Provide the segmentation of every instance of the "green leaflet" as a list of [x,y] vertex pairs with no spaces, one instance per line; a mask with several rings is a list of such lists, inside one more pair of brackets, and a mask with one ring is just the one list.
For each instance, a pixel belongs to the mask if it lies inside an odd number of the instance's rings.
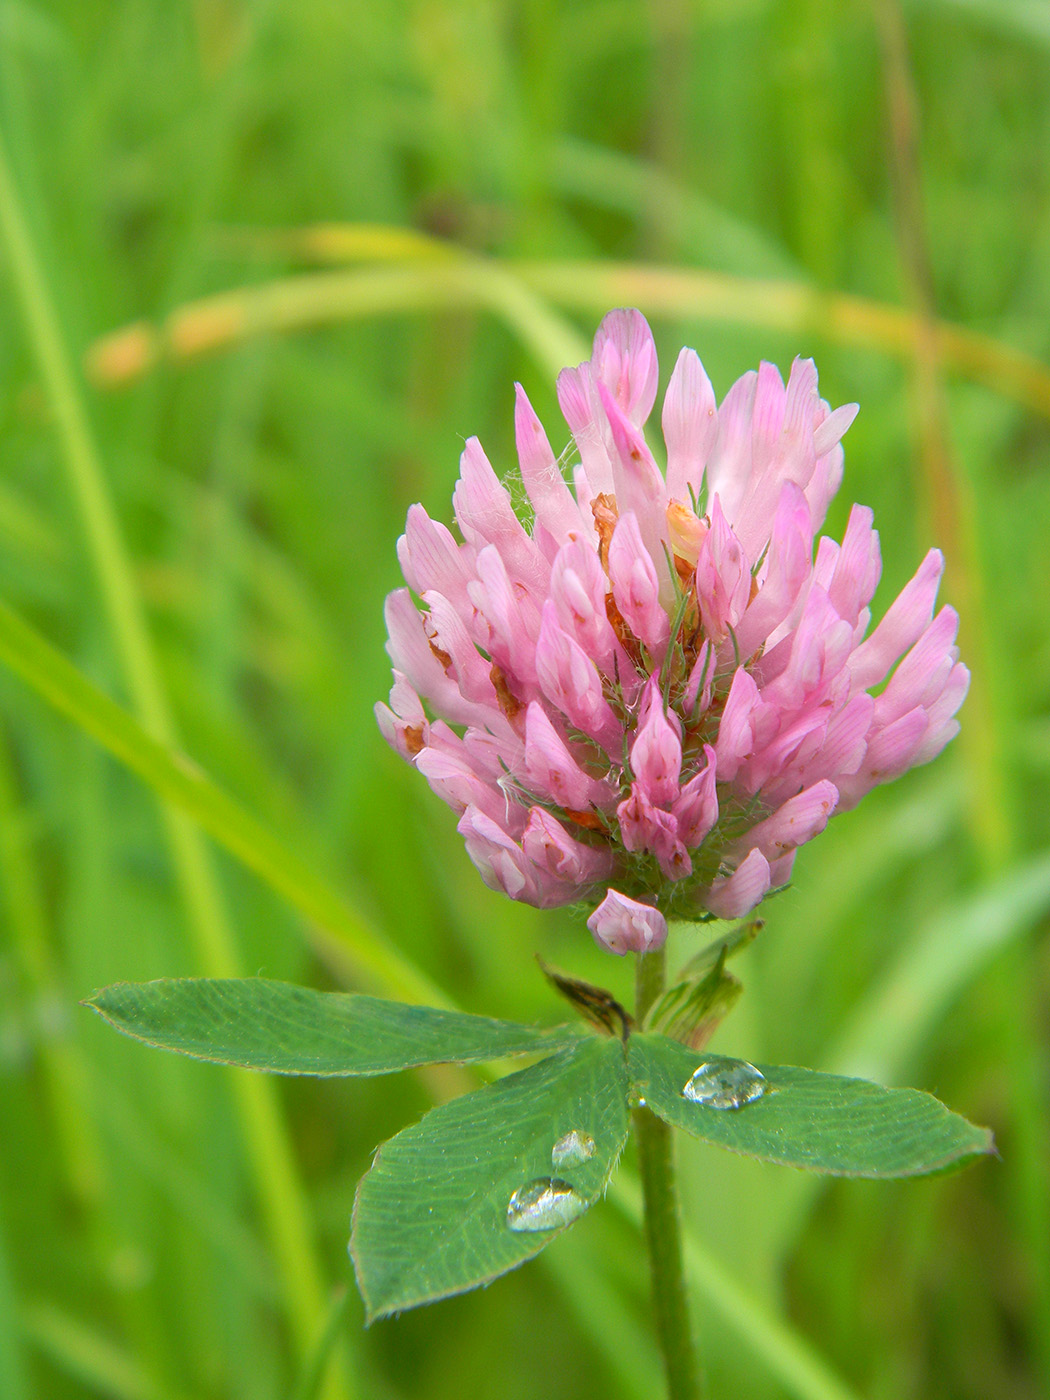
[[705,1141],[751,1157],[828,1174],[872,1178],[902,1177],[944,1171],[994,1149],[990,1132],[969,1123],[928,1094],[912,1089],[885,1089],[870,1082],[788,1066],[757,1066],[765,1080],[765,1093],[740,1108],[723,1109],[689,1101],[681,1091],[699,1066],[705,1063],[727,1071],[741,1062],[699,1053],[657,1034],[632,1035],[628,1055],[632,1089],[659,1117]]
[[[623,1046],[618,1040],[587,1038],[578,1046],[484,1088],[436,1108],[381,1147],[358,1189],[350,1248],[369,1320],[479,1286],[534,1256],[601,1195],[624,1144],[628,1128],[627,1075]],[[507,1208],[515,1191],[546,1178],[559,1178],[574,1189],[577,1206],[550,1228],[535,1232],[511,1230]],[[593,1140],[592,1156],[554,1162],[553,1146],[573,1131]]]
[[326,993],[277,981],[258,979],[165,979],[139,984],[121,983],[102,990],[86,1002],[117,1029],[148,1044],[197,1058],[275,1073],[325,1076],[381,1074],[430,1063],[488,1061],[511,1055],[554,1052],[578,1044],[586,1033],[571,1024],[548,1029],[352,994]]

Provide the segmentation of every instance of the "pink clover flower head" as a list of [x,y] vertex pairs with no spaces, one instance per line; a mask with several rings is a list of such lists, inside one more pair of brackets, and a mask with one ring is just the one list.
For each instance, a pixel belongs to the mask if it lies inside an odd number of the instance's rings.
[[577,459],[568,478],[520,385],[515,408],[516,453],[533,520],[527,529],[476,438],[467,443],[453,500],[459,537],[414,505],[397,552],[408,587],[389,595],[386,613],[395,686],[376,714],[383,736],[457,814],[468,852],[487,885],[542,908],[579,903],[595,908],[587,923],[599,944],[618,954],[660,946],[670,918],[740,917],[789,879],[796,850],[874,787],[934,757],[954,735],[969,678],[956,649],[957,615],[934,605],[944,562],[933,549],[872,631],[870,607],[882,566],[871,511],[855,505],[841,543],[816,535],[843,474],[842,439],[856,406],[832,409],[819,398],[814,363],[796,359],[787,382],[769,363],[739,379],[719,405],[695,351],[680,352],[661,412],[667,467],[660,469],[643,435],[657,393],[658,369],[652,334],[640,312],[612,311],[598,328],[591,360],[559,376],[558,395]]

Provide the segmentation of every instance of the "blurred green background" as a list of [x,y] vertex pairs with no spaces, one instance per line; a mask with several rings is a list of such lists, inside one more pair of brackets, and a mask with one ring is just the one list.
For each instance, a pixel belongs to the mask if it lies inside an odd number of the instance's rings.
[[[651,317],[667,374],[680,343],[697,347],[720,394],[757,360],[815,355],[825,398],[863,406],[846,440],[846,481],[827,528],[839,535],[853,499],[873,505],[884,548],[883,609],[934,541],[950,556],[946,595],[962,612],[961,647],[976,676],[959,738],[938,762],[873,795],[801,854],[792,890],[769,906],[765,933],[740,961],[748,993],[715,1042],[721,1050],[919,1084],[995,1130],[1002,1158],[933,1182],[832,1184],[681,1145],[693,1299],[712,1395],[769,1398],[1036,1397],[1050,1393],[1048,1045],[1050,549],[1050,7],[1041,0],[511,0],[1,1],[0,37],[0,1395],[5,1400],[265,1400],[304,1395],[332,1292],[351,1278],[345,1251],[355,1184],[376,1144],[456,1087],[445,1076],[280,1084],[150,1052],[115,1035],[75,1002],[108,981],[233,971],[410,995],[422,974],[466,1009],[533,1019],[560,1016],[531,955],[627,992],[628,974],[562,912],[540,913],[489,893],[466,860],[450,814],[379,740],[370,709],[388,690],[381,598],[399,582],[393,546],[412,500],[446,519],[463,438],[477,432],[500,469],[512,466],[512,380],[522,379],[558,449],[566,439],[552,389],[557,366],[580,358],[605,308],[636,303]],[[655,1397],[661,1391],[626,1159],[622,1190],[537,1261],[489,1289],[364,1330],[352,1284],[324,1394],[349,1397]],[[169,757],[181,750],[240,806],[228,805]]]

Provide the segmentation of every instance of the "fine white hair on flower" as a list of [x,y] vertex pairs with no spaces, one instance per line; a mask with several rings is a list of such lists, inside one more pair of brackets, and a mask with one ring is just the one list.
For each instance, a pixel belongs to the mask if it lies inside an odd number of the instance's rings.
[[638,311],[617,310],[602,320],[589,361],[558,376],[558,397],[571,437],[557,457],[523,389],[516,385],[515,423],[518,469],[502,482],[476,439],[466,441],[453,503],[460,538],[413,505],[398,550],[408,588],[389,595],[386,612],[395,687],[376,713],[383,734],[457,813],[469,854],[488,885],[541,908],[584,901],[596,907],[588,925],[599,943],[617,953],[660,946],[668,917],[739,917],[789,879],[796,850],[873,787],[933,758],[954,735],[969,676],[954,647],[958,620],[952,608],[934,609],[943,560],[933,549],[874,630],[868,628],[882,560],[870,510],[854,506],[842,543],[817,535],[843,474],[842,437],[857,411],[853,404],[832,410],[819,396],[814,362],[796,359],[786,381],[766,362],[736,382],[719,405],[698,355],[688,348],[680,353],[661,408],[667,468],[658,466],[642,431],[657,398],[658,366],[651,330]]

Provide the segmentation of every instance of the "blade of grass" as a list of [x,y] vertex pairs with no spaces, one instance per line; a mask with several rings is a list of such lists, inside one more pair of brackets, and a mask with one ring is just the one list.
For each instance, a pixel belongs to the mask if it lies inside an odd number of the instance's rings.
[[[763,1361],[771,1374],[798,1400],[858,1400],[858,1394],[840,1379],[807,1340],[727,1272],[702,1244],[694,1228],[687,1224],[683,1232],[683,1249],[687,1276],[691,1287],[723,1324],[740,1338],[742,1344]],[[641,1228],[642,1208],[640,1185],[633,1176],[622,1169],[609,1185],[608,1197],[627,1218]]]
[[[6,733],[0,725],[0,885],[6,898],[7,924],[31,1001],[41,1008],[58,1007],[61,1027],[70,999],[64,988],[50,942],[35,853],[31,847],[24,808],[17,791]],[[83,1063],[66,1029],[39,1035],[38,1046],[44,1080],[67,1184],[73,1199],[81,1206],[89,1209],[99,1200],[103,1172],[101,1150],[87,1108],[91,1101],[87,1089]]]
[[[1015,869],[933,920],[902,953],[883,979],[864,1000],[825,1062],[832,1072],[895,1084],[905,1075],[934,1026],[959,994],[1001,950],[1013,943],[1050,909],[1050,856],[1045,855]],[[780,1258],[786,1257],[796,1243],[806,1218],[827,1184],[815,1176],[798,1174],[784,1179],[780,1196],[776,1236],[771,1246]]]
[[[951,441],[937,335],[933,266],[929,245],[919,155],[919,100],[913,74],[906,26],[898,0],[876,0],[874,12],[881,47],[883,76],[889,120],[889,161],[893,187],[898,258],[918,327],[912,371],[918,445],[920,499],[947,556],[946,586],[958,603],[964,648],[969,639],[972,678],[962,738],[973,770],[969,815],[975,850],[986,874],[1004,871],[1013,856],[1015,843],[1004,759],[1011,718],[999,704],[992,680],[1001,662],[999,639],[987,606],[988,593],[975,502],[968,482],[959,469]],[[1013,944],[995,971],[1015,1142],[1008,1163],[1018,1245],[1027,1252],[1034,1287],[1033,1330],[1044,1389],[1050,1389],[1050,1214],[1045,1187],[1045,1165],[1050,1129],[1040,1085],[1038,1014],[1032,999],[1033,969],[1023,947]]]
[[179,1400],[176,1396],[155,1387],[133,1359],[116,1344],[83,1321],[47,1302],[30,1302],[23,1305],[20,1314],[21,1328],[27,1340],[59,1370],[107,1400]]
[[92,683],[22,619],[0,601],[0,658],[41,696],[141,778],[166,802],[171,802],[302,913],[307,920],[307,933],[317,952],[351,982],[362,983],[405,1000],[448,1006],[447,997],[363,919],[294,852],[178,751],[150,736],[136,719]]
[[18,1327],[13,1282],[10,1272],[6,1242],[3,1232],[3,1216],[0,1212],[0,1393],[9,1400],[28,1400],[29,1391],[21,1338]]
[[[79,511],[113,639],[133,699],[149,731],[169,743],[175,731],[154,660],[146,622],[72,363],[22,209],[4,148],[0,141],[0,232],[11,263],[14,287],[54,417],[71,492]],[[267,1080],[232,1075],[230,1082],[257,1191],[285,1286],[288,1321],[300,1354],[309,1347],[325,1293],[306,1203],[274,1088]],[[192,822],[163,803],[162,812],[173,861],[202,969],[214,976],[237,975],[239,958],[206,847]],[[336,1378],[328,1392],[333,1398],[348,1393]]]

